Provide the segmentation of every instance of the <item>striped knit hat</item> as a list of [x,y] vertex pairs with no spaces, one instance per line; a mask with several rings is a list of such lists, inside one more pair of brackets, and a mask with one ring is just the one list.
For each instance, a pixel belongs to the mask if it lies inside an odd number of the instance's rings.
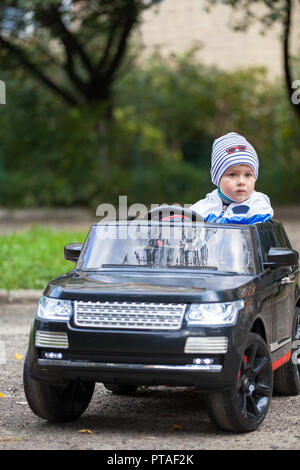
[[257,154],[254,148],[244,137],[239,134],[234,132],[230,132],[214,141],[212,149],[211,162],[211,178],[214,185],[219,186],[220,179],[223,175],[231,166],[243,164],[249,165],[253,169],[256,180],[258,176],[259,163]]

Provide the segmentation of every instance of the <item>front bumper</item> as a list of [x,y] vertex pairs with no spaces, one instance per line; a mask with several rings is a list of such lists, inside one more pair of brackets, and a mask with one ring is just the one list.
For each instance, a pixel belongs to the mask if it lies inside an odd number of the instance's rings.
[[[240,364],[244,343],[243,333],[236,334],[237,325],[229,327],[197,327],[190,328],[184,327],[177,331],[140,331],[100,330],[80,329],[69,323],[64,322],[42,321],[36,319],[32,328],[29,347],[29,371],[32,377],[40,381],[58,384],[67,380],[104,382],[109,383],[144,385],[163,385],[194,386],[203,391],[215,389],[229,389],[235,384]],[[68,348],[62,349],[35,345],[36,331],[65,333],[68,338]],[[223,344],[226,338],[226,350],[209,348],[205,350],[190,350],[185,347],[189,338],[204,339],[217,338],[216,343]],[[59,353],[60,359],[54,353],[53,358],[49,358],[50,352]]]

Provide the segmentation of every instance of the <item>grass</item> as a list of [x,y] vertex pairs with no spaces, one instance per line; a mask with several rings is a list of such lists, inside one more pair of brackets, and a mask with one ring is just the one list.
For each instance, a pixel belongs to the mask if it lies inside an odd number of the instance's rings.
[[0,289],[12,290],[17,289],[43,289],[50,280],[59,275],[67,272],[73,269],[74,264],[64,260],[63,249],[67,243],[82,242],[86,239],[87,232],[56,231],[38,226],[33,226],[30,230],[4,235],[0,235]]

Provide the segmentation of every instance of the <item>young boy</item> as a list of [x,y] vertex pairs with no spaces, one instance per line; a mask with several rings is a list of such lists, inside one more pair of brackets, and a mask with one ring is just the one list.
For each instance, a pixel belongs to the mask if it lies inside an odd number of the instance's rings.
[[270,219],[273,215],[273,210],[270,204],[270,199],[264,194],[254,190],[256,180],[258,176],[259,161],[255,150],[251,144],[242,136],[234,132],[231,132],[215,140],[213,144],[211,160],[211,175],[212,181],[218,188],[206,195],[206,198],[199,201],[190,207],[204,217],[205,221],[216,223],[247,224],[252,224],[258,222],[264,222]]

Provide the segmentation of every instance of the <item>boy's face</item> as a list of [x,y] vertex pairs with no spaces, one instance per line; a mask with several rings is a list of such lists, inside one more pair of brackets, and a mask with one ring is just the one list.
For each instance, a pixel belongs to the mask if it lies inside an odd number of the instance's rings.
[[246,200],[251,194],[254,189],[255,185],[255,177],[254,172],[250,166],[242,164],[243,165],[236,165],[229,168],[223,175],[220,181],[220,189],[223,194],[229,198],[237,202],[242,202]]

